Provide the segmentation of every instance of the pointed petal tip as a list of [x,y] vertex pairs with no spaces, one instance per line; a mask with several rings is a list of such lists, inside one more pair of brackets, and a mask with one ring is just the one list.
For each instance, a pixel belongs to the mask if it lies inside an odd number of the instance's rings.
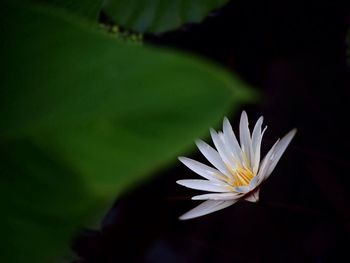
[[226,133],[230,133],[231,129],[232,131],[232,126],[228,118],[226,117],[225,116],[223,123],[223,132]]
[[223,124],[225,125],[226,124],[230,124],[230,123],[229,119],[225,116],[223,119]]
[[257,200],[255,197],[248,196],[250,197],[247,197],[243,200],[253,203],[255,203],[259,201],[259,197]]
[[297,128],[294,128],[288,133],[292,135],[293,138],[297,132]]
[[178,218],[178,219],[182,221],[184,221],[190,219],[191,219],[191,218],[185,215],[185,214],[181,216]]
[[262,117],[261,115],[256,122],[256,124],[260,124],[260,126],[262,126],[264,119],[263,115]]
[[246,200],[246,201],[255,203],[259,201],[260,197],[259,198],[260,188],[258,188],[258,189],[253,192],[254,193],[249,194],[246,196],[245,196],[244,200]]
[[185,213],[178,217],[179,220],[183,221],[196,218],[202,216],[200,215],[195,215],[195,213],[193,213],[193,209]]
[[214,133],[216,133],[216,130],[214,128],[210,127],[209,130],[211,134]]
[[201,138],[200,140],[199,138],[195,140],[195,144],[199,147],[199,146],[204,144],[205,143]]
[[279,140],[282,142],[285,142],[282,144],[286,144],[287,147],[288,145],[294,137],[296,135],[297,131],[297,129],[295,128],[291,130],[290,130],[287,134],[282,137],[283,138]]
[[183,163],[184,163],[187,158],[188,157],[180,156],[179,155],[178,160]]
[[247,114],[245,110],[243,110],[241,114],[241,118],[248,118]]
[[216,130],[212,128],[210,128],[210,134],[213,140],[214,141],[213,137],[214,139],[217,135],[218,137],[218,134]]
[[185,186],[184,181],[186,181],[186,179],[180,179],[182,180],[177,180],[176,183],[182,186]]

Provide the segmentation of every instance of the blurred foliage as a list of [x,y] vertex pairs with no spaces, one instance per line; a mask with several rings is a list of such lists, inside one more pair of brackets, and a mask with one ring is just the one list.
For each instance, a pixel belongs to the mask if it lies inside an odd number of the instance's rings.
[[143,35],[139,33],[135,33],[125,30],[121,29],[116,25],[110,25],[101,23],[100,25],[99,23],[100,28],[104,30],[109,33],[116,38],[125,42],[127,42],[141,44],[143,43]]
[[49,4],[56,8],[61,8],[78,15],[88,20],[95,22],[98,20],[98,17],[102,7],[104,0],[84,0],[80,1],[74,0],[31,0],[32,2],[36,2]]
[[193,139],[204,134],[210,126],[221,120],[223,115],[251,97],[250,93],[238,79],[212,64],[185,54],[124,42],[100,30],[97,21],[94,27],[85,18],[79,19],[80,10],[86,10],[76,3],[71,11],[48,5],[8,2],[1,2],[1,42],[0,48],[1,64],[0,115],[0,192],[2,211],[0,222],[2,237],[2,250],[0,262],[54,262],[69,246],[69,242],[79,228],[98,219],[98,214],[122,192],[171,161],[192,144]]
[[139,32],[148,32],[159,33],[175,29],[187,23],[196,23],[202,21],[211,11],[224,5],[229,0],[204,0],[200,1],[194,0],[172,0],[168,1],[154,0],[108,0],[104,2],[103,11],[115,22],[119,25]]
[[115,37],[121,40],[128,42],[138,43],[142,43],[143,39],[143,35],[139,33],[135,33],[130,31],[126,29],[122,29],[117,25],[103,22],[99,22],[99,16],[104,0],[87,0],[83,1],[65,0],[26,0],[34,3],[39,3],[49,5],[56,8],[67,12],[66,16],[67,15],[71,15],[78,16],[82,19],[84,19],[94,25],[98,22],[101,29],[109,33]]

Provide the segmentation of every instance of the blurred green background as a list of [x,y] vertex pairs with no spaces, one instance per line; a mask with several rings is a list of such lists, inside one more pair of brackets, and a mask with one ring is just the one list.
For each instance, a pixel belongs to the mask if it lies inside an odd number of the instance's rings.
[[[0,226],[2,235],[2,245],[1,262],[55,262],[69,253],[70,241],[80,228],[97,222],[104,211],[119,195],[170,163],[175,162],[178,155],[193,147],[193,140],[207,133],[208,128],[221,122],[224,115],[231,114],[243,103],[254,100],[254,93],[235,76],[212,63],[191,55],[148,45],[142,42],[142,32],[160,33],[175,29],[186,23],[200,22],[213,10],[223,5],[226,1],[178,1],[146,1],[90,0],[84,1],[62,0],[42,1],[2,1],[1,6],[1,45],[0,134],[0,167],[1,175],[0,192],[2,211]],[[114,23],[99,25],[99,15],[102,10],[112,19]]]

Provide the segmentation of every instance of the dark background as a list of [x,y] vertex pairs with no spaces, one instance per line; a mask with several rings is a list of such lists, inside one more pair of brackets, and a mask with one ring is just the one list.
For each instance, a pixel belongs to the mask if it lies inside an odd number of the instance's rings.
[[[349,102],[350,72],[346,60],[346,34],[350,24],[350,2],[324,1],[262,1],[236,0],[214,13],[199,25],[187,25],[176,31],[160,35],[145,35],[145,42],[174,48],[200,55],[218,63],[239,76],[262,93],[262,98],[258,104],[244,106],[252,124],[262,114],[268,127],[263,143],[264,154],[275,140],[294,127],[298,129],[297,135],[269,179],[263,185],[259,203],[240,202],[228,208],[201,218],[188,221],[179,221],[177,217],[196,205],[189,197],[198,192],[174,184],[179,179],[199,177],[177,161],[173,167],[162,171],[151,180],[117,200],[105,217],[99,230],[83,229],[71,246],[80,259],[74,262],[168,262],[350,262],[349,251],[350,240],[349,173]],[[230,119],[236,132],[238,127],[239,113]],[[198,151],[188,156],[204,162]]]

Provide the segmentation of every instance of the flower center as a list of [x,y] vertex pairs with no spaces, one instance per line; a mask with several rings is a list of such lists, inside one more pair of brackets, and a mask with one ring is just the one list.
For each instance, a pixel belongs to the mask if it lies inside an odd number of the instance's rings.
[[241,166],[242,165],[238,165],[236,169],[232,169],[231,167],[228,167],[230,172],[232,176],[227,182],[234,187],[245,186],[249,185],[250,181],[254,178],[254,175],[251,169],[246,168]]

